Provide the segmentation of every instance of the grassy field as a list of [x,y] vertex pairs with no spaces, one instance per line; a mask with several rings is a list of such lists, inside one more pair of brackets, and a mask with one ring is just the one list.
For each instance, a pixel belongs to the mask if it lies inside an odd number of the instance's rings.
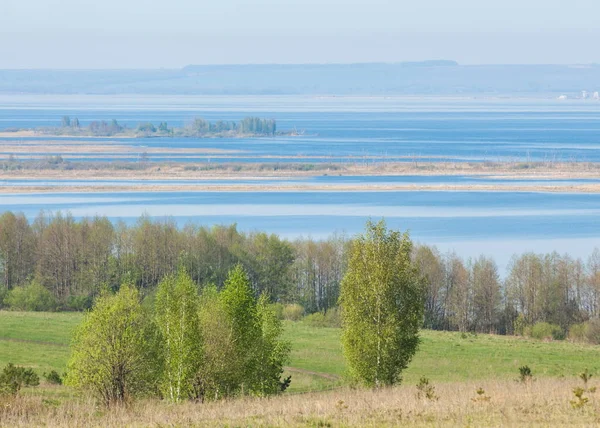
[[[381,391],[354,390],[349,388],[339,337],[340,329],[312,327],[300,322],[286,322],[285,337],[292,342],[293,349],[287,373],[292,375],[291,393],[270,399],[243,399],[199,406],[191,404],[174,406],[152,400],[137,403],[133,409],[107,412],[79,397],[70,388],[45,385],[28,391],[13,402],[0,404],[0,426],[17,426],[40,425],[52,421],[49,426],[150,426],[226,425],[311,426],[381,426],[403,424],[414,426],[444,425],[483,426],[512,425],[592,425],[600,423],[600,403],[591,392],[587,394],[590,400],[582,409],[574,409],[571,405],[573,387],[581,383],[576,376],[587,367],[595,376],[600,377],[600,347],[562,342],[547,342],[511,337],[423,331],[421,348],[405,374],[404,384],[397,388]],[[34,368],[41,374],[52,369],[64,372],[69,354],[69,343],[72,332],[83,316],[76,313],[25,313],[0,311],[0,367],[9,362]],[[415,398],[415,385],[421,376],[429,377],[436,388],[437,402]],[[521,365],[531,366],[536,380],[526,385],[515,382]],[[301,392],[330,390],[331,391],[296,395]],[[475,391],[484,388],[483,400]]]
[[[491,379],[511,379],[517,376],[519,366],[530,365],[536,377],[572,377],[586,368],[595,373],[600,373],[600,347],[559,341],[547,342],[510,336],[478,335],[445,332],[423,331],[420,349],[405,374],[405,383],[415,384],[422,375],[436,382],[473,381]],[[35,368],[40,374],[53,369],[61,373],[65,371],[69,353],[69,343],[72,332],[83,316],[78,313],[29,313],[0,311],[0,367],[9,362]],[[312,327],[300,322],[285,322],[285,338],[292,342],[293,348],[288,372],[292,375],[292,391],[320,390],[345,384],[346,367],[343,358],[339,336],[340,329]]]
[[[562,342],[546,342],[516,337],[462,334],[450,332],[423,331],[421,347],[405,374],[405,383],[415,384],[422,375],[437,383],[486,380],[509,380],[518,377],[518,366],[529,365],[536,377],[573,377],[587,368],[594,373],[600,373],[600,347]],[[0,311],[0,367],[9,362],[34,368],[41,374],[53,369],[63,374],[69,355],[69,343],[72,332],[83,316],[78,313],[27,313]],[[315,328],[300,322],[285,322],[285,337],[292,342],[293,348],[287,373],[292,375],[292,392],[323,390],[346,384],[346,370],[339,338],[340,330],[332,328]]]

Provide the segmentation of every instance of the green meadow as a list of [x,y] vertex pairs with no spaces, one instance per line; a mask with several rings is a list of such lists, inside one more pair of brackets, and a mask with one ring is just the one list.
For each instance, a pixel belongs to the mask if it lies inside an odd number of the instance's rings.
[[[583,345],[562,341],[546,342],[518,337],[431,331],[423,330],[421,345],[411,364],[404,374],[404,383],[415,384],[422,375],[437,383],[517,378],[519,366],[527,365],[531,368],[535,377],[560,377],[573,378],[587,367],[593,374],[600,371],[600,346]],[[0,311],[0,367],[10,362],[15,364],[34,368],[40,375],[53,369],[62,374],[65,370],[69,355],[69,343],[73,331],[82,318],[81,313],[52,313]],[[285,338],[292,343],[292,352],[286,375],[292,375],[291,392],[315,391],[334,388],[348,383],[340,341],[340,329],[313,327],[301,322],[285,322]]]

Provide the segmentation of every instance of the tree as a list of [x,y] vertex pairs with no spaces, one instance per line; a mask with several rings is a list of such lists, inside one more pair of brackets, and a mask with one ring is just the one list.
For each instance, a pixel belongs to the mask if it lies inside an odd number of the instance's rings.
[[500,314],[500,308],[502,296],[497,267],[495,263],[492,259],[481,256],[475,262],[472,269],[473,293],[473,306],[475,327],[478,331],[486,333],[494,333],[497,329],[498,322]]
[[187,273],[181,267],[177,276],[170,274],[159,283],[156,296],[155,309],[156,323],[161,333],[164,363],[163,380],[161,385],[164,396],[172,401],[177,402],[193,396],[194,384],[201,363],[202,353],[202,344],[198,313],[198,297],[197,288]]
[[431,329],[439,329],[443,328],[444,322],[444,267],[439,253],[435,247],[419,246],[414,252],[414,262],[418,267],[426,282],[426,295],[425,306],[424,327]]
[[155,334],[150,319],[141,306],[139,292],[132,285],[124,284],[116,295],[103,294],[96,299],[93,309],[86,315],[74,334],[71,357],[68,366],[67,383],[91,392],[108,406],[128,402],[134,398],[155,392],[156,381],[159,377],[157,359]]
[[16,215],[11,212],[6,212],[0,216],[0,283],[8,290],[16,286],[24,283],[29,276],[33,273],[35,264],[35,250],[36,244],[33,232],[27,220],[23,214]]
[[280,379],[283,372],[283,366],[288,359],[291,348],[290,342],[279,339],[283,331],[282,323],[269,303],[269,299],[266,294],[262,294],[258,301],[257,310],[258,321],[260,326],[261,334],[257,355],[258,361],[256,374],[254,384],[252,388],[255,394],[263,396],[275,394],[286,389],[288,384]]
[[232,334],[231,322],[228,316],[216,287],[208,284],[203,290],[200,300],[199,320],[203,338],[203,359],[195,382],[196,396],[202,400],[216,400],[233,394],[236,390],[243,359],[237,351]]
[[237,370],[238,378],[234,380],[233,390],[242,393],[244,388],[249,389],[251,380],[256,369],[256,346],[260,337],[260,326],[258,322],[256,300],[253,294],[247,274],[241,265],[236,265],[230,272],[220,296],[225,312],[229,320],[232,340],[236,353],[241,359]]
[[459,331],[464,332],[468,331],[472,323],[472,284],[469,271],[465,266],[462,259],[452,253],[447,256],[446,278],[447,302],[447,315],[453,329],[457,327]]
[[[205,345],[207,352],[207,364],[204,368],[212,371],[200,375],[203,383],[210,392],[218,396],[244,394],[263,396],[277,393],[283,390],[287,383],[281,381],[281,375],[290,351],[290,345],[280,339],[282,328],[281,322],[269,306],[269,297],[263,294],[259,300],[254,297],[248,276],[240,264],[230,270],[225,286],[216,302],[213,296],[217,289],[209,289],[203,297],[202,323],[207,332]],[[223,331],[219,338],[207,330]],[[214,320],[221,320],[216,326]]]
[[419,343],[419,329],[423,321],[424,301],[424,284],[411,260],[412,243],[408,235],[395,231],[388,231],[384,221],[375,224],[369,221],[366,227],[366,233],[355,239],[350,250],[348,270],[342,281],[340,301],[342,309],[342,323],[343,327],[342,340],[345,357],[348,363],[351,375],[358,381],[364,384],[378,387],[398,383],[401,379],[401,373],[405,369],[415,353]]
[[70,117],[65,115],[65,116],[62,117],[61,122],[61,126],[62,128],[66,128],[71,126],[71,121]]

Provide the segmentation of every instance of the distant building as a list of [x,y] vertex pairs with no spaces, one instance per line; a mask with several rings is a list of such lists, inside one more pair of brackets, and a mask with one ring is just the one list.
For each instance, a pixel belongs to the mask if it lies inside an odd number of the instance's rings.
[[566,100],[567,98],[567,96],[565,95],[560,95],[558,98],[558,100]]
[[588,95],[587,90],[586,92],[585,90],[581,92],[582,96],[582,99],[587,99]]
[[598,91],[596,91],[595,93],[594,91],[593,98],[595,100],[600,100],[600,95]]

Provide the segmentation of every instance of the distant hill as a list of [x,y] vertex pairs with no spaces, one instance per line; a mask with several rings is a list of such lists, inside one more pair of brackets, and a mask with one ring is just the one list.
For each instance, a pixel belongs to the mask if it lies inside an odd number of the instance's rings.
[[584,89],[589,92],[600,91],[600,65],[460,65],[453,61],[427,61],[423,62],[392,63],[258,65],[190,65],[178,70],[0,70],[0,93],[101,94],[199,94],[214,95],[220,94],[253,95],[261,94],[316,95],[486,95],[577,94]]

